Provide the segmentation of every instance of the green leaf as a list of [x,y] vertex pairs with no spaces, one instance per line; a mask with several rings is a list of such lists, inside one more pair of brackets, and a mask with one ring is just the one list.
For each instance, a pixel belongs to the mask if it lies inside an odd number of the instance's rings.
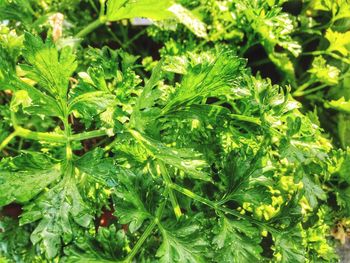
[[207,37],[206,26],[203,22],[198,19],[193,13],[179,4],[173,4],[168,10],[174,14],[177,19],[196,35],[196,36],[200,37],[205,38]]
[[[102,112],[108,108],[109,107],[113,106],[114,103],[115,105],[115,96],[109,93],[102,91],[91,91],[93,92],[88,92],[77,96],[69,102],[69,112],[73,112],[76,111],[78,116],[84,116],[88,114],[88,113],[95,112],[95,115]],[[92,118],[91,114],[90,115]]]
[[315,209],[318,204],[318,200],[316,199],[322,200],[326,200],[327,196],[326,194],[320,186],[320,184],[319,183],[315,183],[308,175],[305,175],[302,180],[303,186],[304,194],[308,201],[311,207],[311,208]]
[[295,83],[295,72],[293,64],[291,60],[287,54],[283,53],[274,53],[268,52],[268,55],[270,59],[286,76],[289,81],[293,83],[294,81]]
[[67,247],[64,252],[65,253],[64,262],[69,263],[110,263],[115,262],[117,258],[119,259],[123,257],[125,253],[120,253],[127,244],[126,243],[127,239],[125,231],[123,229],[119,229],[114,225],[108,227],[99,227],[97,233],[92,235],[87,233],[83,236],[78,238],[73,246]]
[[207,247],[208,243],[205,239],[205,235],[201,231],[201,227],[193,220],[185,220],[187,221],[175,222],[169,222],[168,224],[162,223],[160,229],[162,236],[163,240],[161,245],[157,251],[156,256],[160,258],[159,262],[165,263],[169,262],[194,263],[207,262],[207,259],[205,257],[207,254]]
[[348,113],[350,113],[350,101],[346,101],[344,97],[341,98],[337,100],[333,100],[325,103],[325,106],[331,108]]
[[338,32],[331,29],[327,29],[325,37],[330,43],[330,44],[327,50],[332,52],[335,51],[339,52],[341,55],[346,56],[349,54],[350,36],[350,31],[343,33]]
[[343,151],[339,151],[340,153],[339,157],[338,155],[337,158],[338,165],[337,168],[338,168],[337,172],[338,172],[341,179],[350,184],[350,148],[347,148],[349,149]]
[[177,148],[169,147],[160,142],[149,137],[134,130],[131,130],[131,133],[135,139],[139,141],[144,148],[147,149],[151,156],[162,161],[166,164],[170,165],[184,171],[185,173],[194,178],[206,181],[210,181],[211,179],[209,175],[204,171],[208,166],[205,160],[201,158],[202,156],[201,154],[191,149],[181,149]]
[[327,64],[326,65],[326,61],[323,57],[319,56],[317,58],[316,56],[312,64],[312,68],[307,71],[312,74],[312,75],[315,79],[315,81],[318,81],[324,83],[328,85],[334,85],[338,84],[340,71],[337,67],[331,66]]
[[[274,5],[270,8],[263,2],[243,2],[239,4],[239,8],[242,8],[246,18],[250,22],[247,30],[246,27],[248,37],[255,38],[254,33],[257,33],[258,42],[261,43],[270,59],[278,68],[281,71],[286,75],[286,79],[294,84],[295,80],[294,67],[290,58],[290,54],[297,58],[301,52],[301,45],[292,38],[291,35],[295,29],[295,19],[289,14],[282,12],[282,8],[278,5]],[[282,48],[288,52],[277,52],[277,47]],[[253,28],[253,33],[248,29]]]
[[17,21],[21,21],[25,27],[29,27],[32,26],[32,23],[34,16],[33,17],[34,12],[31,6],[31,1],[17,0],[1,0],[0,3],[0,21],[7,20]]
[[344,189],[340,189],[338,188],[336,192],[336,197],[337,203],[341,208],[341,215],[348,217],[350,216],[350,188],[349,186]]
[[253,261],[256,262],[260,262],[262,259],[261,254],[263,250],[259,244],[261,240],[259,230],[251,225],[248,221],[231,220],[225,217],[220,217],[218,224],[215,225],[213,230],[215,235],[213,242],[217,247],[218,249],[215,256],[215,260],[222,262],[237,262],[248,263]]
[[3,48],[1,44],[0,47],[0,90],[8,89],[12,89],[11,84],[10,82],[13,81],[15,74],[15,63],[11,57],[7,49]]
[[35,244],[41,243],[40,244],[42,251],[48,259],[52,259],[58,254],[62,247],[62,243],[67,244],[72,241],[77,232],[77,226],[88,227],[92,221],[92,217],[89,213],[89,209],[79,192],[74,178],[65,177],[61,182],[56,185],[37,199],[24,207],[24,212],[21,217],[20,221],[20,225],[23,225],[34,222],[40,219],[40,221],[34,230],[31,235],[31,241]]
[[153,121],[159,117],[160,109],[153,107],[162,94],[162,92],[157,88],[158,83],[163,75],[162,69],[163,61],[161,61],[153,68],[151,77],[147,81],[143,90],[136,102],[136,104],[131,115],[130,120],[130,127],[134,127],[138,130],[144,132],[150,123],[155,122]]
[[118,218],[120,223],[125,224],[129,224],[129,229],[131,233],[133,233],[140,228],[145,220],[151,218],[154,206],[157,204],[154,199],[155,195],[155,191],[152,191],[153,185],[153,179],[149,176],[146,177],[139,173],[135,174],[130,171],[124,170],[121,169],[118,184],[113,195],[114,201],[117,204],[115,208],[115,213]]
[[78,159],[75,163],[76,167],[82,172],[87,174],[87,175],[95,180],[108,186],[113,187],[117,185],[116,181],[117,169],[112,158],[104,158],[104,152],[101,148],[97,148],[88,152]]
[[210,94],[226,87],[231,87],[235,85],[239,85],[239,79],[238,74],[242,69],[243,64],[244,66],[244,61],[235,56],[230,52],[223,52],[216,58],[203,56],[203,62],[198,57],[199,63],[194,64],[195,66],[188,65],[187,73],[182,80],[179,86],[171,96],[166,105],[162,110],[162,114],[165,114],[170,111],[175,109],[181,105],[191,104],[209,96]]
[[26,90],[20,90],[16,92],[15,91],[13,98],[11,102],[11,110],[15,112],[19,111],[18,110],[18,106],[21,105],[22,105],[23,109],[24,109],[32,105],[32,100]]
[[[35,262],[35,259],[37,256],[35,249],[32,245],[30,239],[30,235],[31,229],[18,227],[17,222],[11,218],[7,217],[2,217],[0,221],[0,241],[1,245],[0,250],[0,262],[4,263],[19,262]],[[4,260],[6,256],[8,260]],[[4,256],[3,261],[1,256]]]
[[23,42],[24,36],[22,35],[17,35],[16,31],[12,29],[12,30],[8,27],[4,25],[0,24],[0,46],[1,46],[7,50],[12,58],[17,58],[23,46]]
[[40,38],[27,33],[26,32],[25,37],[23,55],[25,59],[32,66],[24,65],[21,67],[27,71],[27,77],[38,82],[42,88],[52,96],[55,97],[65,98],[67,94],[69,79],[77,66],[75,59],[75,55],[72,54],[72,50],[68,47],[63,48],[59,53],[51,40],[48,40],[44,43]]
[[[44,190],[49,185],[59,179],[61,175],[60,166],[48,158],[41,154],[37,153],[33,154],[28,153],[11,159],[4,159],[0,165],[0,207],[15,201],[21,203],[27,202]],[[45,164],[41,162],[46,162]]]
[[279,262],[286,263],[299,263],[305,262],[305,247],[303,246],[301,233],[298,227],[289,231],[273,234],[275,255]]
[[110,21],[114,21],[139,17],[149,18],[155,20],[161,20],[170,18],[174,15],[167,9],[173,4],[172,0],[164,0],[160,1],[156,0],[108,0],[107,5],[107,19]]

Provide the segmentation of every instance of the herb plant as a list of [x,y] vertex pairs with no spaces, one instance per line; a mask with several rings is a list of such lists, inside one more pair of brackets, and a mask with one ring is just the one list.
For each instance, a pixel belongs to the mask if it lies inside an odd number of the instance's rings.
[[[0,151],[0,262],[337,262],[336,244],[345,242],[350,210],[350,169],[348,88],[349,52],[348,19],[350,6],[347,1],[310,1],[300,4],[296,13],[291,1],[244,1],[158,0],[42,1],[0,0]],[[146,27],[137,25],[138,18],[146,18],[153,23]],[[267,64],[271,72],[260,66]]]

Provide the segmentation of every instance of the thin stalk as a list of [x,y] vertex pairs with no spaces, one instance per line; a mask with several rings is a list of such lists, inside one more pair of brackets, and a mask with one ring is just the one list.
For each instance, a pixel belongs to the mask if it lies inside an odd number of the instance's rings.
[[130,39],[128,40],[124,46],[127,47],[136,40],[147,31],[147,28],[146,28],[142,30],[135,35]]
[[322,50],[318,51],[303,52],[301,55],[302,56],[313,56],[327,54],[327,52]]
[[271,62],[272,61],[268,58],[266,58],[256,61],[254,61],[250,63],[249,64],[250,67],[255,67],[263,65]]
[[13,132],[6,137],[0,145],[0,151],[2,151],[12,140],[14,138],[18,135],[17,131],[15,131]]
[[22,150],[23,144],[23,138],[20,138],[19,143],[17,150],[18,152]]
[[88,139],[90,139],[107,135],[107,134],[106,130],[93,130],[95,131],[91,131],[75,134],[70,136],[69,139],[71,141],[80,141]]
[[93,1],[94,0],[89,0],[90,5],[91,5],[96,13],[100,12],[99,11],[97,7]]
[[325,50],[319,50],[321,51],[317,51],[305,52],[300,55],[304,55],[302,56],[307,55],[305,56],[310,55],[314,55],[312,56],[321,55],[327,55],[332,57],[338,60],[340,60],[344,62],[345,63],[349,64],[350,62],[350,60],[345,57],[340,56],[336,54],[333,52]]
[[99,17],[98,19],[92,22],[85,27],[79,32],[77,33],[75,37],[78,38],[83,38],[99,27],[104,24],[107,20],[105,17]]
[[345,63],[348,64],[350,64],[350,60],[345,57],[342,57],[332,52],[327,52],[326,54],[338,60],[340,60]]
[[163,201],[159,207],[156,212],[156,217],[153,218],[150,224],[149,224],[144,232],[135,245],[132,250],[128,255],[123,262],[128,263],[132,261],[132,260],[138,252],[141,247],[145,241],[152,232],[155,226],[160,222],[162,215],[163,212],[168,199],[168,193],[170,192],[166,188],[163,194],[165,197]]
[[73,157],[73,155],[70,138],[71,134],[71,128],[68,122],[68,117],[67,115],[64,121],[64,127],[66,142],[66,159],[67,163],[71,163],[71,161]]
[[169,186],[172,184],[172,180],[168,172],[168,171],[163,162],[160,161],[158,164],[160,169],[161,176],[162,176],[167,188],[169,188],[169,195],[171,203],[172,204],[174,213],[177,219],[178,219],[183,215],[176,196],[173,191]]
[[170,187],[179,192],[191,198],[196,201],[204,204],[214,209],[214,210],[223,212],[251,222],[252,223],[259,226],[263,227],[271,232],[275,232],[277,231],[273,228],[253,218],[245,216],[236,211],[233,210],[219,205],[217,203],[205,198],[198,195],[191,191],[176,184],[171,184]]
[[293,93],[293,96],[298,97],[299,97],[303,96],[308,95],[314,92],[322,89],[328,86],[327,84],[323,84],[321,85],[320,85],[314,88],[304,91],[297,91]]
[[212,201],[202,197],[187,189],[180,186],[176,184],[172,183],[170,186],[169,184],[170,188],[171,188],[181,193],[182,194],[187,196],[197,201],[215,209],[216,211],[218,208],[218,207],[216,203]]
[[103,17],[105,14],[105,8],[106,0],[100,0],[100,10],[99,17]]
[[299,95],[303,93],[302,92],[306,89],[313,83],[313,79],[309,79],[309,80],[297,88],[295,92],[291,95],[298,97],[302,95]]
[[105,146],[103,150],[106,152],[110,151],[117,142],[117,139],[113,140],[112,142]]
[[157,218],[154,218],[143,233],[141,237],[140,237],[130,253],[123,262],[128,263],[126,262],[131,262],[132,260],[138,252],[141,247],[145,241],[152,232],[154,228],[157,224]]
[[261,125],[262,124],[260,119],[253,117],[243,115],[235,114],[230,114],[231,117],[238,120],[252,123],[259,125]]
[[117,44],[119,44],[123,49],[127,49],[127,48],[118,37],[111,29],[110,27],[106,27],[106,28],[108,32],[112,37],[115,42],[117,42]]

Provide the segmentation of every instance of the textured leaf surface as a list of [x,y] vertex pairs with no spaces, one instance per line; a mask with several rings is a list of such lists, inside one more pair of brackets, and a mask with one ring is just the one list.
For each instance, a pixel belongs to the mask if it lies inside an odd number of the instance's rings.
[[230,220],[226,217],[222,217],[214,228],[215,238],[214,236],[213,243],[217,246],[218,250],[216,254],[216,259],[221,262],[245,262],[258,261],[262,260],[261,254],[262,250],[259,244],[260,240],[259,233],[256,228],[251,225],[247,222],[243,221],[238,221]]
[[37,154],[28,154],[30,153],[7,160],[2,160],[2,166],[0,163],[0,206],[3,206],[14,201],[22,203],[26,202],[30,200],[42,191],[49,185],[59,179],[61,175],[60,165],[50,161],[50,159],[43,155]]

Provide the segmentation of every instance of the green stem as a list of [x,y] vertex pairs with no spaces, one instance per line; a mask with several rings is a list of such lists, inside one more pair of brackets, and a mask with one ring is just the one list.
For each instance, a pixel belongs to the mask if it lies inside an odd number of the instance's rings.
[[99,17],[103,17],[105,14],[105,8],[106,0],[100,0],[100,10]]
[[93,1],[94,0],[89,0],[90,5],[91,5],[96,13],[100,12],[99,11],[97,7]]
[[117,142],[117,139],[116,139],[111,142],[106,146],[105,146],[103,150],[106,152],[110,151]]
[[64,127],[66,142],[66,159],[67,163],[71,163],[72,157],[73,159],[73,155],[70,138],[71,134],[71,128],[69,123],[68,122],[69,115],[68,114],[65,116],[64,123]]
[[311,56],[322,55],[327,54],[327,52],[323,50],[319,50],[321,51],[315,51],[305,52],[300,55],[304,56]]
[[128,263],[132,261],[132,260],[138,252],[141,247],[145,241],[152,232],[155,226],[160,223],[161,217],[168,199],[168,193],[170,192],[166,188],[163,194],[165,197],[163,201],[159,207],[156,212],[156,217],[153,218],[150,224],[149,224],[144,232],[135,245],[130,253],[123,262]]
[[[4,145],[8,139],[12,140],[15,135],[26,139],[30,139],[40,141],[52,142],[61,143],[65,143],[67,142],[67,138],[69,138],[69,141],[79,141],[94,138],[104,136],[108,133],[104,130],[98,130],[80,133],[68,136],[68,134],[64,135],[52,133],[38,132],[32,131],[19,126],[17,126],[14,132],[0,144]],[[10,136],[14,136],[13,137],[9,138]]]
[[206,205],[215,209],[216,211],[218,208],[218,207],[216,203],[209,200],[198,195],[191,191],[176,184],[172,183],[170,186],[169,184],[170,188],[171,188],[195,200]]
[[93,138],[99,137],[107,135],[107,134],[106,130],[93,130],[95,131],[90,131],[76,134],[72,135],[69,137],[70,141],[80,141]]
[[202,197],[196,194],[191,191],[176,184],[171,184],[170,187],[179,192],[187,196],[196,201],[204,204],[214,209],[214,210],[223,212],[251,222],[252,223],[259,226],[263,227],[271,232],[275,232],[277,231],[273,228],[253,218],[245,216],[241,214],[237,211],[218,205],[218,203],[212,201]]
[[67,140],[65,135],[55,134],[51,133],[37,132],[32,131],[18,126],[16,129],[17,135],[26,139],[30,139],[40,141],[52,142],[61,143],[66,143]]
[[106,28],[108,32],[112,37],[115,42],[117,42],[117,44],[119,44],[123,49],[127,49],[127,48],[123,43],[118,37],[111,29],[110,27],[106,27]]
[[266,64],[270,63],[272,61],[268,58],[264,58],[264,59],[259,60],[251,62],[250,64],[249,62],[249,67],[256,67]]
[[235,114],[230,114],[231,117],[238,120],[252,123],[259,125],[261,125],[261,120],[257,118],[243,115]]
[[166,187],[169,188],[169,194],[170,200],[172,204],[174,213],[177,219],[179,219],[182,215],[181,209],[178,202],[177,198],[172,189],[169,187],[172,183],[172,181],[167,169],[164,164],[164,163],[160,161],[158,164],[160,169],[161,174],[166,184]]
[[309,80],[297,88],[295,92],[292,95],[296,97],[300,97],[304,90],[308,88],[314,81],[313,79],[309,79]]
[[1,151],[9,144],[12,139],[18,135],[17,131],[12,132],[9,136],[8,134],[8,138],[7,136],[0,145],[0,151]]
[[334,52],[326,50],[319,50],[321,51],[317,51],[305,52],[300,55],[310,55],[314,56],[321,55],[327,55],[333,57],[335,59],[343,61],[345,63],[349,64],[350,62],[350,60],[345,57],[343,57],[334,53]]
[[125,47],[127,47],[136,40],[147,31],[147,28],[146,28],[142,30],[132,37],[132,38],[128,40],[124,46]]
[[292,96],[299,97],[304,96],[310,94],[314,92],[322,89],[328,86],[327,84],[324,84],[320,85],[314,88],[304,91],[298,91],[298,90],[292,94],[294,95]]
[[83,38],[102,25],[107,21],[106,17],[102,16],[104,17],[100,17],[96,20],[89,24],[81,30],[81,31],[77,33],[75,37],[78,38]]
[[342,57],[332,52],[327,52],[326,54],[334,58],[335,59],[340,60],[345,63],[348,64],[350,64],[350,60],[345,57]]
[[132,260],[138,252],[141,247],[145,241],[152,232],[154,228],[157,224],[157,218],[154,218],[148,226],[142,235],[138,240],[137,242],[130,253],[124,261],[126,263],[128,263],[132,261]]

